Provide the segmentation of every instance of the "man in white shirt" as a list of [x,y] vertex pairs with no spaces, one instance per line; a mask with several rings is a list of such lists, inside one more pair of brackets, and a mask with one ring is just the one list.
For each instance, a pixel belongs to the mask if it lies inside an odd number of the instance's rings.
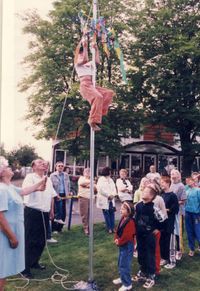
[[[46,231],[48,224],[49,216],[49,212],[51,218],[53,216],[54,200],[53,198],[57,195],[52,185],[51,179],[47,178],[46,187],[45,192],[37,191],[32,193],[24,198],[25,210],[24,208],[25,230],[25,269],[22,273],[25,277],[29,278],[33,277],[30,269],[33,268],[41,270],[45,268],[45,267],[38,263],[45,246],[46,240]],[[42,179],[45,175],[46,167],[45,161],[41,159],[37,159],[32,162],[33,173],[28,174],[25,178],[22,187],[30,186],[36,183]]]
[[158,183],[160,181],[160,177],[161,177],[159,173],[157,172],[156,171],[156,167],[153,165],[150,166],[150,171],[146,176],[152,183],[155,179]]

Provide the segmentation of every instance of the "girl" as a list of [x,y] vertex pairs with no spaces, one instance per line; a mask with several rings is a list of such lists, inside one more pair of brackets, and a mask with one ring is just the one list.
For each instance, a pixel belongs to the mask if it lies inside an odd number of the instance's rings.
[[131,274],[131,265],[133,256],[133,252],[134,246],[133,241],[135,233],[135,224],[133,218],[134,211],[134,207],[133,203],[129,202],[123,202],[123,203],[120,210],[121,214],[121,218],[116,232],[114,241],[117,246],[119,247],[119,251],[118,266],[120,276],[121,277],[114,280],[113,281],[114,284],[122,284],[121,288],[119,288],[119,291],[123,291],[130,290],[132,289]]
[[[85,99],[90,103],[91,107],[90,115],[88,121],[89,125],[93,128],[93,130],[97,131],[101,129],[98,125],[101,124],[103,115],[107,115],[109,106],[112,102],[113,96],[116,94],[112,90],[98,86],[94,87],[92,81],[92,77],[94,70],[92,63],[89,59],[88,54],[88,44],[86,40],[81,40],[78,45],[76,49],[75,57],[74,62],[76,71],[80,80],[80,93],[84,99]],[[100,63],[99,54],[98,48],[96,44],[91,44],[95,49],[95,60],[98,65]]]
[[140,182],[139,188],[135,191],[134,196],[134,201],[133,199],[134,204],[139,202],[140,201],[141,201],[142,192],[146,186],[150,183],[150,180],[145,177],[143,177]]
[[102,210],[104,216],[107,229],[110,234],[114,232],[115,224],[115,210],[116,212],[115,203],[115,199],[114,199],[117,194],[115,184],[111,177],[110,178],[111,171],[109,167],[105,167],[102,171],[102,176],[98,179],[97,186],[97,192],[98,190],[97,197],[97,208],[103,209]]
[[195,237],[197,240],[199,245],[200,243],[200,189],[196,187],[195,186],[195,179],[191,177],[187,179],[188,186],[189,186],[186,193],[187,193],[187,199],[185,209],[186,213],[185,214],[185,220],[188,243],[190,249],[189,254],[190,257],[194,256],[195,242]]
[[[174,229],[175,217],[179,210],[179,205],[177,197],[174,193],[170,191],[170,183],[171,185],[170,177],[166,176],[162,176],[160,181],[163,192],[161,196],[164,200],[167,211],[168,217],[166,221],[164,230],[161,233],[160,245],[161,253],[161,265],[165,265],[165,268],[169,269],[173,269],[176,265],[175,254],[175,248],[176,247],[171,244],[170,243]],[[170,255],[171,252],[171,257]]]
[[151,183],[145,188],[142,194],[142,201],[136,204],[136,214],[135,218],[136,226],[136,233],[138,252],[138,262],[140,266],[140,269],[136,276],[133,279],[133,281],[145,281],[143,287],[147,289],[152,287],[155,283],[155,273],[156,269],[155,262],[155,251],[156,245],[155,240],[155,236],[158,231],[158,229],[162,228],[162,224],[159,220],[160,218],[157,211],[154,207],[154,203],[153,201],[158,193],[159,195],[159,190],[156,185]]

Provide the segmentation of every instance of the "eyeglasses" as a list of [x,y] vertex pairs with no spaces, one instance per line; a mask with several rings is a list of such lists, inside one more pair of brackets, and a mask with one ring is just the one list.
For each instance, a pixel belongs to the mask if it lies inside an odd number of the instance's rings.
[[61,165],[56,166],[58,167],[62,167],[63,168],[65,166]]

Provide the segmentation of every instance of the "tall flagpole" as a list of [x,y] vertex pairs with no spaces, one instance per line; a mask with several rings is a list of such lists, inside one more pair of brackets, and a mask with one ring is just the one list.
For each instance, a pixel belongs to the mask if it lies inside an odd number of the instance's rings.
[[[93,219],[94,213],[93,215],[94,189],[94,165],[95,145],[95,133],[91,126],[90,128],[90,205],[89,226],[89,281],[90,283],[94,282],[93,263],[93,252],[94,248],[93,237]],[[92,56],[93,74],[92,78],[93,84],[94,88],[96,84],[96,72],[95,51],[95,47],[92,47]],[[94,25],[96,24],[97,16],[97,0],[93,0],[93,15]]]
[[0,0],[0,147],[2,143],[2,133],[1,129],[2,123],[2,45],[3,31],[2,29],[3,25],[3,0]]

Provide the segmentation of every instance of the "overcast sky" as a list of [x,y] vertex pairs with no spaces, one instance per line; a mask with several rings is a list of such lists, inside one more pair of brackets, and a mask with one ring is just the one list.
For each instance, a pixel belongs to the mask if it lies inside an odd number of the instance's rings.
[[2,141],[5,145],[6,149],[10,150],[11,149],[18,144],[30,144],[35,146],[38,153],[48,160],[51,158],[51,142],[41,141],[36,141],[32,136],[34,132],[29,129],[27,132],[26,128],[31,125],[30,122],[24,121],[23,118],[27,109],[26,99],[26,95],[18,92],[17,87],[18,82],[22,79],[25,74],[25,71],[21,63],[24,57],[29,53],[28,48],[28,37],[22,34],[23,23],[16,14],[21,14],[28,9],[37,9],[40,15],[43,17],[47,16],[48,12],[52,7],[53,0],[36,0],[32,1],[22,0],[3,0],[3,54],[2,66],[3,70],[2,85],[2,101],[1,124],[1,131],[2,133],[1,137]]

